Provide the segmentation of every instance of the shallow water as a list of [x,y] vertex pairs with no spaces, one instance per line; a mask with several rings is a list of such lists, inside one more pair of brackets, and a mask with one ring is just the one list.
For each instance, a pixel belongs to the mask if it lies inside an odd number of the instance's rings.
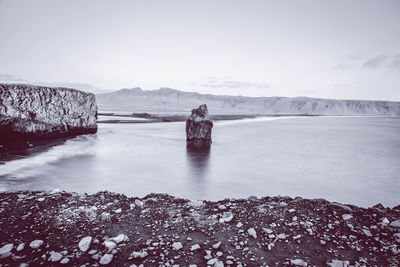
[[320,198],[367,207],[380,202],[387,206],[400,205],[400,118],[352,117],[288,117],[216,122],[213,131],[213,143],[209,151],[193,151],[186,148],[184,122],[139,124],[100,124],[97,135],[80,136],[23,158],[7,161],[0,166],[0,190],[50,190],[56,188],[69,191],[93,193],[103,189],[133,196],[143,196],[152,192],[167,193],[186,198],[215,200],[229,197],[240,198],[252,195],[263,196],[285,195],[309,198]]

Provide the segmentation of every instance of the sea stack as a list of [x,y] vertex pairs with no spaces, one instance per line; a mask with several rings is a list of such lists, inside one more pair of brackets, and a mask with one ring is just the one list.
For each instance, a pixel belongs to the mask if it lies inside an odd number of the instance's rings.
[[0,84],[0,143],[8,142],[13,140],[44,139],[59,137],[73,136],[81,134],[89,134],[97,132],[97,107],[94,94],[68,88],[55,88],[22,84]]
[[193,109],[191,114],[189,118],[187,119],[186,124],[186,129],[187,145],[197,147],[209,147],[212,141],[211,136],[213,124],[212,120],[208,117],[208,110],[206,104],[202,104],[197,109]]

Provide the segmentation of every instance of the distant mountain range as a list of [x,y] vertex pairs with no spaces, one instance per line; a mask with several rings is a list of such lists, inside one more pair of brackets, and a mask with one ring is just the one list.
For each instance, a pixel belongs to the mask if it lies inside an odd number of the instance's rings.
[[321,99],[317,98],[299,97],[254,97],[202,94],[195,92],[186,92],[168,88],[161,88],[157,90],[143,90],[139,88],[123,89],[108,93],[97,94],[96,97],[100,112],[111,107],[128,109],[133,111],[170,112],[187,112],[203,103],[207,104],[211,114],[250,114],[271,115],[288,114],[297,115],[301,114],[316,115],[364,115],[387,116],[400,116],[400,102],[382,101],[350,100]]

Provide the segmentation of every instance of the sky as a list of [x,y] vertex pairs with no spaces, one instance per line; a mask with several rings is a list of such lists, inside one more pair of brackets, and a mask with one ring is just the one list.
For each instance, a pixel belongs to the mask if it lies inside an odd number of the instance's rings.
[[261,0],[180,0],[113,1],[91,0],[0,0],[0,82],[28,83],[52,86],[65,86],[93,92],[100,92],[137,87],[148,90],[164,87],[203,93],[256,96],[304,96],[325,98],[383,100],[400,101],[400,1],[338,0],[279,0],[275,1]]

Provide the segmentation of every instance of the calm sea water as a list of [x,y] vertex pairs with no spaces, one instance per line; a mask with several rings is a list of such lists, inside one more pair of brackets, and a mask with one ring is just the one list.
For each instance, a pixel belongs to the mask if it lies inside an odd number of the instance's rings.
[[50,190],[57,188],[69,191],[93,193],[103,189],[133,196],[143,196],[152,192],[167,193],[186,198],[214,200],[233,197],[266,196],[285,195],[295,197],[320,198],[367,207],[380,202],[387,206],[400,205],[400,118],[348,117],[297,117],[293,118],[273,118],[216,122],[213,131],[213,143],[210,151],[191,151],[186,148],[184,122],[140,124],[100,124],[97,135],[80,136],[20,159],[9,160],[0,166],[0,191],[29,190]]

